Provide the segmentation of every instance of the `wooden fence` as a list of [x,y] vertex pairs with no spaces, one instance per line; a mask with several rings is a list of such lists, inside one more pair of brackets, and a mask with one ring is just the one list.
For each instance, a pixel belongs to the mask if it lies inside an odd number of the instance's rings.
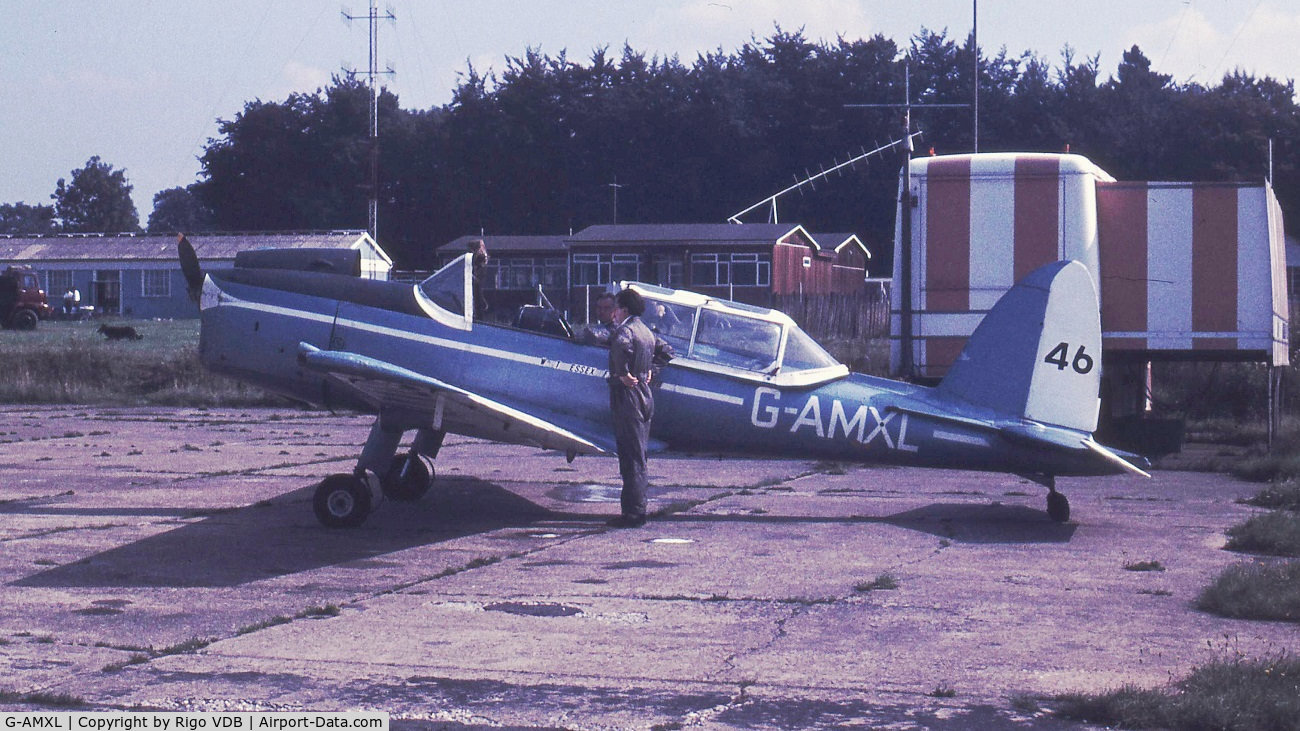
[[890,288],[889,281],[869,281],[860,293],[850,294],[810,295],[773,295],[771,306],[786,313],[815,339],[838,338],[866,339],[889,337]]

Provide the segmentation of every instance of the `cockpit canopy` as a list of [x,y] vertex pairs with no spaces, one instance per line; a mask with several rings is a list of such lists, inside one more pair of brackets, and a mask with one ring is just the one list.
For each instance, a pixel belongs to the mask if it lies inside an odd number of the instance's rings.
[[[799,386],[819,383],[845,375],[849,372],[783,312],[709,297],[697,293],[634,282],[622,282],[618,288],[633,288],[645,297],[647,308],[641,319],[674,349],[674,363],[701,370],[706,370],[781,385]],[[469,255],[459,256],[416,286],[416,299],[431,318],[447,326],[469,331],[473,323],[473,288],[472,265]]]
[[621,285],[637,290],[646,299],[646,310],[640,319],[675,349],[675,362],[738,375],[801,383],[817,382],[847,374],[847,368],[838,362],[786,315],[779,311],[711,298],[692,292],[665,288],[639,283],[626,282]]

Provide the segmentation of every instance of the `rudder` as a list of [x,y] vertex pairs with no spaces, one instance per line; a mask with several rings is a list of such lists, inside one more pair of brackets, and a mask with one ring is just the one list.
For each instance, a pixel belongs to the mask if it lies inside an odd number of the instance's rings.
[[1091,433],[1096,428],[1099,409],[1101,330],[1097,292],[1090,272],[1078,261],[1058,261],[1035,270],[1006,292],[980,323],[938,389],[943,394],[1008,416]]

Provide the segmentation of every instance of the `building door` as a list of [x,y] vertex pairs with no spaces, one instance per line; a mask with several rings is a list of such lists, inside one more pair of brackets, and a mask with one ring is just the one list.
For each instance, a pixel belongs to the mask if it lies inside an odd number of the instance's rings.
[[96,308],[97,313],[110,314],[121,314],[121,272],[117,270],[96,270],[91,284],[92,296],[92,303]]

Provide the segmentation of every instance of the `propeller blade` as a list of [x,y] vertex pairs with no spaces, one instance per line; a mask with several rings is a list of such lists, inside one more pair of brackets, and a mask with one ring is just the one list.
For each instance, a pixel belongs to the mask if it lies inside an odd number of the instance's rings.
[[187,290],[191,299],[196,303],[199,303],[204,277],[201,266],[193,246],[184,234],[179,234],[177,246],[181,269],[187,284]]

